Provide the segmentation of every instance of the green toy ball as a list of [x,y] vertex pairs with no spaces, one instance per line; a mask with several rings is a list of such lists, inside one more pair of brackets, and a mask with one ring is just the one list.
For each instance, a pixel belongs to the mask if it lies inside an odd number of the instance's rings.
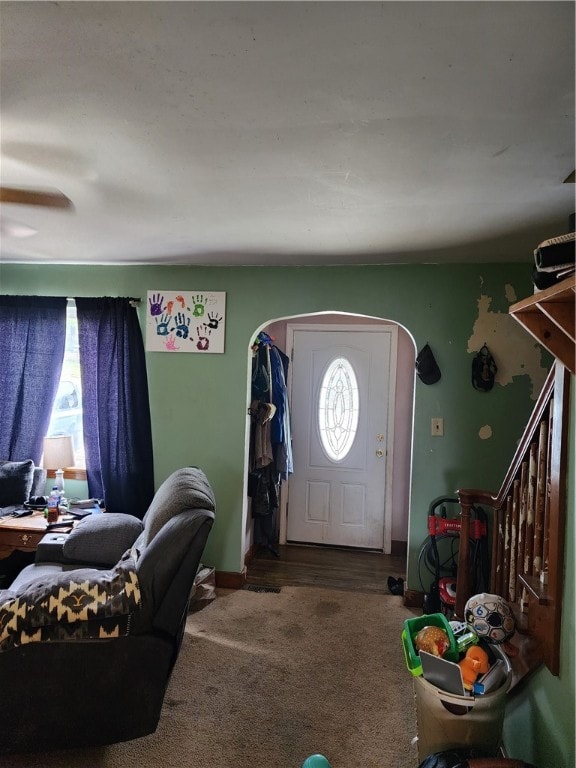
[[303,764],[302,768],[332,768],[329,762],[322,754],[316,754],[308,757]]

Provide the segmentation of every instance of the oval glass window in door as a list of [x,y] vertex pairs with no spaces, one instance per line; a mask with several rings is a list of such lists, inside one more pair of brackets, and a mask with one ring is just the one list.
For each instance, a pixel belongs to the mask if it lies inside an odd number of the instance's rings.
[[359,403],[359,394],[357,380],[353,367],[345,357],[337,357],[329,364],[323,377],[320,389],[318,408],[318,425],[322,447],[328,458],[334,461],[342,461],[352,448],[358,425]]

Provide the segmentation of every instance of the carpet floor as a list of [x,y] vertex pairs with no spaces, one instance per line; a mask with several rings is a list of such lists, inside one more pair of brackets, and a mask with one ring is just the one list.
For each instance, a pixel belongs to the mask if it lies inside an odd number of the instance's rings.
[[189,615],[182,647],[167,693],[157,733],[141,739],[100,748],[0,757],[2,768],[150,768],[158,766],[189,768],[300,768],[306,756],[318,752],[326,755],[334,768],[415,768],[418,764],[417,751],[410,741],[417,734],[412,679],[405,666],[400,636],[404,619],[413,616],[398,597],[306,587],[283,587],[280,592],[219,591],[216,599],[200,611]]

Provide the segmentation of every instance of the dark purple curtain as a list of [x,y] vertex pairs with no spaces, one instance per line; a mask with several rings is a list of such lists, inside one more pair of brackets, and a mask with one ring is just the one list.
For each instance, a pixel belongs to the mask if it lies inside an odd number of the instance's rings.
[[148,508],[154,492],[152,439],[145,354],[142,335],[136,311],[127,298],[76,298],[83,404],[83,423],[88,489],[90,496],[104,499],[108,511],[129,513],[142,518]]
[[18,461],[32,459],[37,466],[43,453],[43,439],[48,429],[51,411],[59,382],[64,354],[66,331],[66,298],[53,297],[0,295],[0,425],[0,459]]

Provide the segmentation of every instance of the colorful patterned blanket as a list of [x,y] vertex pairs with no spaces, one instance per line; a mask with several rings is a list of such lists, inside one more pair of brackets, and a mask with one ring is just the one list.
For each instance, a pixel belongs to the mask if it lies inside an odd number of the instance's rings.
[[17,594],[9,590],[0,590],[0,651],[5,651],[27,643],[38,642],[112,638],[129,634],[131,614],[140,606],[140,588],[133,558],[128,554],[111,570],[83,569],[63,572],[54,577],[37,579],[31,582]]

